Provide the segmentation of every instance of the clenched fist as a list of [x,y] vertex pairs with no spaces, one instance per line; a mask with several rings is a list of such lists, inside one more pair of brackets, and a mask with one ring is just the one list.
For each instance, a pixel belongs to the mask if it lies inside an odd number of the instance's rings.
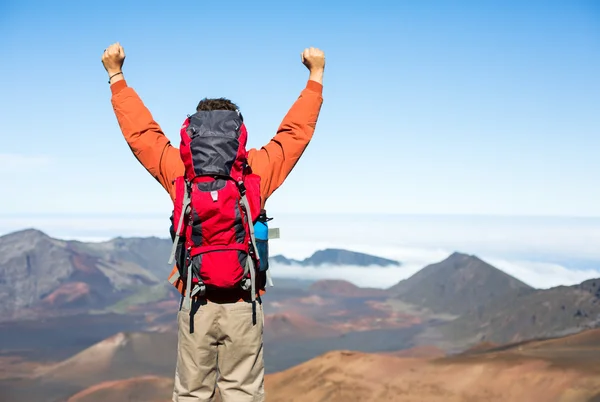
[[324,52],[317,48],[310,47],[304,50],[301,55],[302,63],[308,68],[311,73],[321,71],[323,71],[325,67],[325,57]]
[[109,76],[111,76],[117,73],[121,72],[124,61],[126,56],[123,48],[117,41],[117,43],[110,45],[104,52],[102,56],[102,62]]

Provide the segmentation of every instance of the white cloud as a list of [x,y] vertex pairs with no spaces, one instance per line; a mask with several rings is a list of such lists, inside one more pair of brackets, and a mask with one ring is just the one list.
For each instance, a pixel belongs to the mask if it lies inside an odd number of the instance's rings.
[[361,287],[388,288],[403,279],[409,276],[420,268],[414,269],[414,267],[395,267],[385,268],[377,266],[369,267],[354,267],[350,266],[330,267],[312,267],[290,266],[284,266],[276,264],[272,264],[271,268],[274,279],[274,285],[277,286],[277,277],[286,278],[315,280],[328,279],[339,279],[348,281]]
[[440,261],[448,256],[452,251],[434,248],[394,247],[377,245],[359,244],[335,241],[310,242],[306,241],[287,241],[280,240],[270,242],[270,255],[282,254],[289,258],[301,260],[308,257],[318,250],[329,248],[347,249],[347,250],[369,254],[398,261],[403,264],[399,267],[390,267],[370,266],[366,267],[342,266],[303,267],[295,265],[287,265],[273,264],[272,273],[275,277],[306,279],[344,279],[359,286],[368,287],[387,288],[412,275],[425,266],[432,263]]
[[[379,219],[373,218],[361,219],[356,217],[349,219],[322,219],[320,226],[306,219],[290,221],[282,220],[282,226],[292,226],[296,231],[282,230],[282,239],[271,242],[271,252],[296,259],[308,258],[315,250],[327,248],[341,248],[401,261],[404,266],[391,268],[371,267],[339,267],[331,268],[275,266],[273,275],[311,279],[346,279],[357,285],[387,288],[413,274],[425,266],[442,260],[455,251],[473,254],[522,281],[538,288],[547,288],[560,285],[573,285],[592,278],[600,278],[600,251],[595,245],[600,243],[600,220],[522,219],[508,218],[448,218],[426,218],[414,217]],[[592,268],[577,268],[575,261],[588,260]],[[558,264],[557,259],[568,262]]]
[[569,269],[561,265],[552,263],[529,261],[510,261],[491,258],[486,260],[489,263],[509,274],[536,288],[544,289],[561,285],[575,285],[589,279],[600,278],[600,263],[597,269]]
[[[325,279],[342,279],[363,287],[387,288],[412,275],[427,265],[438,262],[446,258],[452,252],[443,252],[439,250],[398,250],[394,253],[386,253],[382,250],[375,249],[370,252],[379,256],[405,256],[398,259],[403,262],[402,267],[390,267],[370,266],[366,267],[348,266],[336,266],[304,267],[296,265],[287,266],[276,263],[272,264],[272,274],[275,277],[318,280]],[[512,261],[492,258],[488,258],[484,255],[479,255],[480,258],[510,275],[536,288],[543,289],[561,285],[574,285],[589,279],[600,278],[600,270],[585,270],[569,269],[557,264],[541,262],[521,261]],[[349,247],[352,251],[360,251],[355,248]]]

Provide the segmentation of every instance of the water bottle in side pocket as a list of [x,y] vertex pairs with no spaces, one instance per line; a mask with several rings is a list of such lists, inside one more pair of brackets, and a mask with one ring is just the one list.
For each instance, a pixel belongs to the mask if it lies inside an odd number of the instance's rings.
[[269,264],[269,246],[268,242],[269,238],[269,234],[268,223],[273,218],[268,218],[264,209],[263,209],[258,217],[254,228],[256,243],[258,249],[258,253],[260,261],[259,266],[259,270],[262,272],[268,270]]

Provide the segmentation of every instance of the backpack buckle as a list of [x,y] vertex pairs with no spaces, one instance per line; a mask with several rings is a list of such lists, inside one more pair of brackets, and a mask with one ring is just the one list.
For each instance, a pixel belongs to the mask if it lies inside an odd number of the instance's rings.
[[242,289],[246,291],[250,289],[251,287],[251,280],[250,278],[246,278],[242,280],[241,285]]
[[204,296],[206,293],[206,285],[203,283],[201,282],[197,284],[191,292],[190,296],[192,297],[197,296]]
[[258,217],[257,218],[258,221],[264,222],[268,222],[274,219],[275,218],[270,218],[268,217],[265,209],[262,209]]

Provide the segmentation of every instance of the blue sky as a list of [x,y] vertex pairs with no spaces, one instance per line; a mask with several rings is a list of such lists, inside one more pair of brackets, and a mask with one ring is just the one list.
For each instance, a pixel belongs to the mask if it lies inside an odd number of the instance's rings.
[[323,108],[313,141],[287,182],[274,194],[267,207],[274,213],[375,212],[413,214],[455,214],[600,216],[600,4],[595,1],[435,1],[359,2],[203,1],[98,2],[0,1],[0,47],[2,51],[0,105],[0,169],[0,209],[5,217],[41,214],[169,215],[171,205],[167,195],[136,161],[123,140],[110,105],[110,92],[99,57],[108,44],[120,40],[127,54],[124,70],[128,83],[136,89],[170,139],[178,145],[178,127],[204,96],[228,96],[241,106],[249,131],[249,145],[257,148],[268,141],[305,84],[308,75],[298,56],[305,46],[321,47],[327,55]]

